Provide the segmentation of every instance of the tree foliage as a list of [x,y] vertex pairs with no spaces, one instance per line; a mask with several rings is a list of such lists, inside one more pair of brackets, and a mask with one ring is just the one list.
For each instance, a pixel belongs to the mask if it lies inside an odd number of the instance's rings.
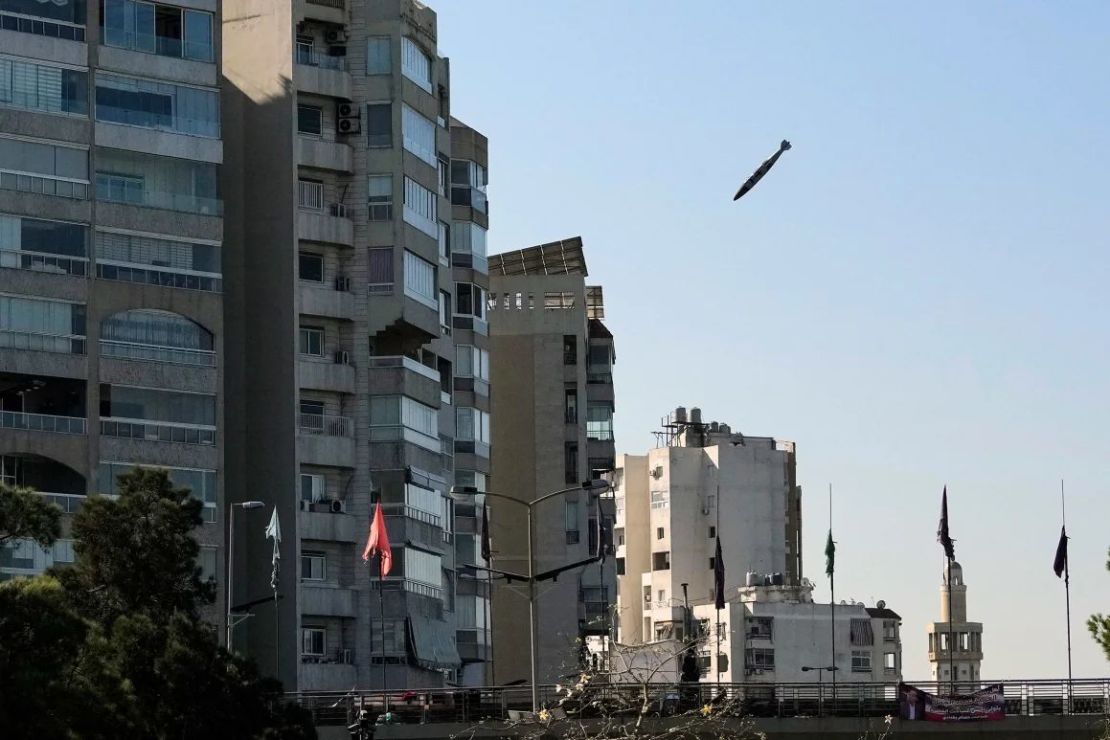
[[[200,618],[202,608],[213,601],[214,587],[201,579],[193,530],[201,524],[201,503],[171,484],[165,471],[137,469],[120,477],[119,498],[90,497],[73,521],[76,562],[37,578],[0,583],[0,737],[20,740],[25,737],[204,740],[219,737],[298,740],[316,737],[308,714],[283,701],[281,683],[260,676],[252,662],[229,654],[219,645],[213,627]],[[0,532],[27,531],[28,513],[15,504],[8,510],[0,509]]]
[[61,508],[45,500],[30,489],[15,487],[0,483],[0,548],[11,540],[27,538],[35,540],[44,547],[48,547],[54,543],[61,534]]
[[[1108,660],[1110,660],[1110,616],[1104,615],[1100,613],[1089,617],[1087,623],[1088,628],[1093,638],[1101,647]],[[1110,553],[1108,551],[1107,570],[1110,570]]]

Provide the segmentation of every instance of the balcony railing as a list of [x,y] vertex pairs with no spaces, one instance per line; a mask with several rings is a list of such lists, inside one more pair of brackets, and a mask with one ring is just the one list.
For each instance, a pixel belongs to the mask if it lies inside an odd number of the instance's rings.
[[319,67],[343,72],[346,68],[345,57],[339,56],[333,56],[321,53],[308,44],[298,44],[296,51],[296,63],[301,65]]
[[0,330],[0,348],[84,355],[86,350],[86,339],[82,337],[43,334],[6,330]]
[[115,262],[107,262],[97,259],[97,277],[106,279],[210,292],[222,292],[222,280],[219,276],[169,270],[164,268],[158,268]]
[[61,416],[10,411],[0,411],[0,428],[31,431],[39,431],[66,434],[84,434],[86,430],[86,419],[82,417]]
[[214,427],[166,422],[156,422],[121,420],[106,418],[101,420],[101,434],[104,436],[160,442],[201,445],[215,445],[216,430]]
[[334,8],[341,9],[345,7],[345,0],[307,0],[311,4]]
[[87,275],[88,265],[88,259],[81,257],[74,257],[45,253],[6,249],[0,249],[0,267],[56,274],[83,276]]
[[100,351],[102,355],[124,359],[172,364],[211,367],[216,367],[216,355],[215,351],[210,351],[164,347],[108,340],[100,340]]
[[347,417],[323,414],[300,413],[299,418],[299,429],[305,433],[339,437],[352,437],[352,424],[351,419]]
[[86,182],[8,171],[0,171],[0,189],[10,190],[78,199],[87,199],[88,183]]
[[402,367],[425,377],[438,383],[441,382],[441,377],[438,371],[422,364],[412,358],[405,356],[372,356],[369,360],[369,366],[371,369],[380,368],[389,368]]
[[37,493],[49,503],[53,503],[59,506],[64,514],[74,514],[79,511],[86,499],[86,496],[82,494],[69,494],[42,492]]

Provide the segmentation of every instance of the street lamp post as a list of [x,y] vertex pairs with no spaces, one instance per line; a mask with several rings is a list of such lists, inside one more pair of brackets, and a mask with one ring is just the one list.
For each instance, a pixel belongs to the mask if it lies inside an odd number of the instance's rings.
[[555,497],[578,491],[600,492],[609,488],[609,482],[599,479],[592,479],[573,487],[563,489],[543,495],[531,501],[526,501],[513,496],[484,491],[472,486],[453,486],[449,492],[458,495],[482,495],[515,503],[525,507],[527,511],[527,554],[528,566],[526,579],[528,583],[529,623],[530,639],[530,673],[532,710],[535,715],[539,710],[537,639],[538,628],[536,618],[536,577],[534,543],[534,508],[541,503]]
[[819,700],[818,705],[818,713],[820,717],[823,713],[822,711],[823,699],[823,685],[822,681],[823,677],[823,672],[827,671],[834,672],[838,670],[838,666],[811,667],[813,666],[802,666],[801,669],[803,672],[818,671]]
[[229,508],[228,555],[227,601],[226,606],[226,644],[228,652],[232,653],[232,638],[234,625],[232,612],[233,606],[233,575],[234,531],[234,513],[236,508],[249,509],[255,509],[265,507],[262,501],[233,502]]

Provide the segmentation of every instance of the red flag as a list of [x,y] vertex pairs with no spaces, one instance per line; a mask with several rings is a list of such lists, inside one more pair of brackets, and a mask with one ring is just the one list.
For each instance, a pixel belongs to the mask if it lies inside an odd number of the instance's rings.
[[378,554],[380,558],[380,575],[384,578],[390,572],[392,565],[392,554],[380,501],[376,507],[369,533],[369,537],[363,555],[363,560],[368,562],[373,554]]

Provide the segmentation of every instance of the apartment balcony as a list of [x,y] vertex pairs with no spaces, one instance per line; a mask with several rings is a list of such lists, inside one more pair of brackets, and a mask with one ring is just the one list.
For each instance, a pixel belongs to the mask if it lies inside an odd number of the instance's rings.
[[430,406],[439,407],[441,399],[441,381],[439,372],[407,356],[374,356],[369,358],[369,394],[374,395],[404,395]]
[[298,45],[295,58],[294,73],[294,83],[298,91],[313,94],[347,100],[351,100],[352,76],[347,70],[346,57],[328,55],[314,49]]
[[350,289],[350,278],[344,277],[338,277],[330,284],[320,284],[301,282],[300,287],[300,313],[312,316],[327,317],[345,320],[353,320],[355,316],[355,303],[354,296]]
[[589,382],[586,387],[586,396],[587,402],[607,402],[611,403],[615,402],[614,386],[612,382],[604,383],[599,383]]
[[165,388],[188,392],[209,393],[218,393],[218,370],[213,366],[205,366],[165,362],[139,357],[114,356],[105,352],[105,344],[112,344],[102,340],[99,368],[99,379],[101,383],[122,386],[135,386]]
[[340,416],[301,413],[299,417],[298,433],[301,462],[305,464],[333,467],[351,468],[355,467],[355,443],[351,418]]
[[347,144],[304,136],[299,136],[298,141],[298,164],[301,166],[347,173],[353,172],[353,148]]
[[88,273],[88,266],[89,260],[83,257],[68,256],[0,247],[0,268],[4,268],[27,271],[49,275],[63,275],[85,277]]
[[0,377],[8,374],[32,376],[45,375],[82,381],[88,376],[88,362],[83,350],[84,339],[80,340],[81,353],[64,352],[67,346],[71,349],[75,346],[68,337],[65,344],[61,343],[62,338],[12,332],[0,332]]
[[354,245],[354,226],[352,220],[346,216],[346,208],[341,204],[329,204],[328,209],[313,210],[302,208],[297,211],[297,235],[300,240],[339,245],[350,247]]
[[365,534],[364,529],[354,516],[341,512],[337,513],[303,510],[299,511],[299,534],[301,539],[322,541],[355,543]]
[[297,7],[298,17],[328,24],[343,25],[346,21],[346,0],[299,0]]
[[301,602],[300,606],[302,614],[314,616],[326,616],[352,618],[356,616],[356,593],[353,589],[340,587],[332,585],[310,585],[306,582],[301,583]]
[[301,356],[298,362],[298,383],[301,388],[347,394],[354,394],[356,389],[356,370],[350,363],[349,353],[340,350],[335,356],[317,359]]
[[26,412],[0,411],[0,432],[4,439],[3,452],[5,456],[22,455],[39,455],[57,461],[74,470],[82,470],[88,467],[86,430],[87,424],[85,417]]
[[352,664],[336,662],[304,662],[304,658],[309,656],[302,656],[302,662],[299,667],[298,676],[298,687],[302,692],[315,691],[347,691],[357,684],[357,667]]
[[58,505],[66,515],[76,513],[85,501],[86,483],[85,477],[74,469],[49,457],[32,453],[12,454],[10,450],[4,450],[5,476],[13,476],[19,485],[35,490],[44,500]]

